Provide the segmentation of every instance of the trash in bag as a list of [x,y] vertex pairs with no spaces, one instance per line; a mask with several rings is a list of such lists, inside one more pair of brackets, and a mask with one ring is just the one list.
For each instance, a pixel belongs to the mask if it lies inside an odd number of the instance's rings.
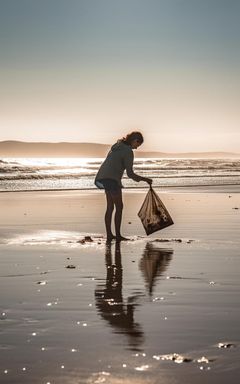
[[140,209],[138,213],[143,225],[147,235],[148,235],[164,228],[173,224],[174,223],[169,213],[159,197],[151,186]]

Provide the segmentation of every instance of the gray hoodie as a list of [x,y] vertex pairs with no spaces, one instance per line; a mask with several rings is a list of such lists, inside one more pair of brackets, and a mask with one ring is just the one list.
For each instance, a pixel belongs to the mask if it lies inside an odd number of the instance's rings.
[[109,179],[116,180],[121,188],[122,186],[121,180],[124,172],[126,169],[127,176],[135,181],[139,182],[143,178],[140,176],[135,174],[133,170],[133,164],[134,156],[132,148],[128,145],[121,141],[119,141],[111,147],[111,149],[103,163],[101,165],[95,179],[95,185],[99,188],[104,188],[100,181],[103,179]]

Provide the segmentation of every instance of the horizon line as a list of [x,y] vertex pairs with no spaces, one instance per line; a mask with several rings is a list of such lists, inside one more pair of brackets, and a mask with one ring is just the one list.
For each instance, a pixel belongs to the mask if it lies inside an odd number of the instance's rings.
[[[11,143],[32,144],[71,144],[79,144],[94,145],[107,146],[111,146],[112,144],[103,143],[95,142],[79,142],[73,141],[75,142],[69,141],[61,141],[57,142],[53,141],[32,141],[12,140],[2,140],[1,142],[0,140],[0,144],[7,143]],[[224,150],[203,151],[191,151],[185,152],[187,151],[181,152],[164,152],[160,150],[138,150],[138,154],[140,152],[150,152],[154,153],[171,154],[180,154],[203,153],[207,154],[214,153],[222,153],[229,154],[240,155],[240,152],[235,152]]]

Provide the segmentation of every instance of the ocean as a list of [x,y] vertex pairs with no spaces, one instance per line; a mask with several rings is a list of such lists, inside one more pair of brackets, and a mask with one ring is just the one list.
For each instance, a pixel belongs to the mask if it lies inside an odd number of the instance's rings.
[[[13,191],[44,190],[88,190],[95,189],[94,180],[97,171],[104,158],[0,158],[0,192]],[[177,187],[212,186],[240,185],[240,159],[211,159],[193,158],[137,158],[134,162],[134,169],[136,173],[153,179],[153,186],[158,187]],[[147,184],[143,182],[137,183],[130,179],[124,174],[123,182],[124,188],[148,188]]]

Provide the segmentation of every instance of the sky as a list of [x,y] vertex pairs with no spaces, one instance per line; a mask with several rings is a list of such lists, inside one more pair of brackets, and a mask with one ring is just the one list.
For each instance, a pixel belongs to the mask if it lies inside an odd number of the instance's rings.
[[132,130],[140,130],[144,136],[143,150],[157,150],[165,152],[220,151],[240,152],[240,0],[234,0],[0,0],[0,140],[89,142],[112,143]]

